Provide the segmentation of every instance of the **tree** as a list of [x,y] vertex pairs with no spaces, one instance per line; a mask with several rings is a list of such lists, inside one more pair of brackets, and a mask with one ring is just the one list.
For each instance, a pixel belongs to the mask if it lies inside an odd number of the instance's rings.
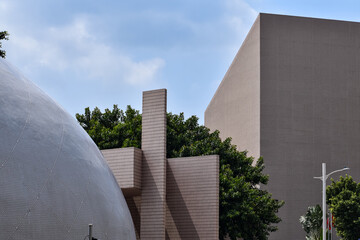
[[[0,32],[0,40],[1,41],[2,40],[6,40],[10,39],[8,37],[9,35],[7,31],[4,31]],[[0,57],[5,58],[6,54],[6,52],[5,51],[0,49],[0,56]],[[0,48],[2,47],[2,43],[0,41],[0,46]]]
[[85,114],[76,114],[76,118],[80,124],[87,132],[100,149],[104,149],[128,147],[134,147],[141,148],[141,116],[138,111],[134,110],[128,105],[125,113],[116,106],[118,105],[114,105],[113,110],[105,109],[104,114],[96,107],[91,113],[89,108],[85,108]]
[[[183,113],[177,114],[167,113],[167,158],[218,154],[220,158],[220,170],[219,174],[220,180],[220,240],[228,236],[232,239],[241,238],[247,240],[260,240],[267,239],[269,233],[278,229],[273,225],[282,221],[276,214],[284,202],[273,199],[270,193],[257,187],[261,184],[266,185],[270,177],[263,174],[264,160],[260,157],[254,165],[254,157],[248,157],[246,151],[241,152],[237,151],[235,146],[231,144],[231,138],[222,141],[219,136],[219,131],[211,132],[207,127],[198,125],[198,118],[193,116],[185,120]],[[97,107],[90,113],[89,107],[85,109],[85,114],[76,114],[76,118],[98,145],[99,149],[130,146],[140,147],[141,137],[141,115],[129,106],[124,114],[115,105],[112,111],[106,109],[104,114]]]
[[326,190],[327,202],[334,217],[334,225],[338,233],[343,239],[347,240],[360,239],[360,183],[356,183],[351,176],[346,175],[346,177],[340,177],[339,181],[335,181],[331,179],[332,183],[328,186]]
[[322,211],[320,205],[315,205],[317,206],[312,206],[308,207],[308,209],[305,215],[301,216],[299,220],[302,226],[306,233],[306,239],[309,240],[321,240],[322,238]]

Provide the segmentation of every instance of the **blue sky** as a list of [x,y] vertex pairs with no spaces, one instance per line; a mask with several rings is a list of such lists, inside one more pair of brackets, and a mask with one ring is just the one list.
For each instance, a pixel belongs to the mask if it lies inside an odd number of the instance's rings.
[[10,34],[10,41],[4,42],[3,46],[7,53],[7,60],[23,72],[25,76],[37,84],[58,102],[72,115],[78,112],[82,113],[85,107],[111,108],[114,103],[123,108],[129,105],[141,110],[141,95],[142,91],[160,88],[168,88],[168,111],[175,113],[184,112],[186,117],[197,115],[203,124],[203,113],[241,45],[243,40],[259,12],[347,20],[360,22],[360,1],[322,1],[294,0],[290,1],[276,0],[199,0],[195,1],[159,0],[150,1],[146,0],[117,1],[111,0],[96,1],[88,0],[0,0],[0,30],[7,30]]

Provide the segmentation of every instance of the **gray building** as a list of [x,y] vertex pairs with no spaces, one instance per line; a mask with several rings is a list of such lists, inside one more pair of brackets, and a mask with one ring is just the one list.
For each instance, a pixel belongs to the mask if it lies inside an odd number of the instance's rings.
[[88,232],[88,225],[93,223],[93,237],[104,240],[114,240],[118,239],[131,240],[136,240],[135,230],[126,201],[111,171],[98,148],[89,136],[76,121],[76,120],[34,84],[26,78],[6,61],[0,58],[0,210],[0,239],[32,239],[37,240],[84,239]]
[[6,61],[0,58],[0,227],[0,239],[34,239],[38,240],[87,239],[89,224],[93,224],[93,237],[104,240],[167,239],[200,239],[215,240],[219,238],[219,159],[217,155],[178,158],[166,158],[167,100],[167,93],[166,89],[143,92],[142,131],[142,149],[134,148],[108,149],[101,152],[83,128],[60,106]]
[[[321,181],[312,178],[321,175],[321,163],[325,162],[329,171],[348,166],[355,181],[360,181],[360,23],[268,14],[260,13],[205,112],[205,125],[213,130],[219,129],[223,137],[232,137],[239,150],[247,149],[254,157],[264,156],[265,162],[265,172],[270,175],[270,181],[266,188],[274,197],[286,201],[279,214],[283,221],[279,225],[279,231],[270,235],[270,239],[304,239],[305,234],[299,223],[299,217],[305,213],[308,206],[321,203]],[[339,174],[332,176],[337,179]]]
[[166,135],[167,123],[166,119],[167,107],[167,89],[162,89],[143,92],[142,123],[142,138],[141,149],[135,148],[121,148],[101,150],[123,192],[133,220],[137,239],[154,239],[158,240],[179,239],[186,239],[193,240],[198,239],[215,240],[219,239],[219,157],[215,155],[177,158],[166,158]]

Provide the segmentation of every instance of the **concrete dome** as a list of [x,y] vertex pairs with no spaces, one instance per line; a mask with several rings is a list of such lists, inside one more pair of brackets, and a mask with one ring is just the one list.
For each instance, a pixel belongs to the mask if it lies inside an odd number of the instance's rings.
[[48,240],[56,239],[83,240],[87,234],[89,222],[94,225],[93,236],[102,240],[135,239],[134,226],[124,197],[101,153],[88,135],[70,115],[35,85],[24,77],[4,60],[0,59],[0,224],[1,228],[0,239],[27,239]]

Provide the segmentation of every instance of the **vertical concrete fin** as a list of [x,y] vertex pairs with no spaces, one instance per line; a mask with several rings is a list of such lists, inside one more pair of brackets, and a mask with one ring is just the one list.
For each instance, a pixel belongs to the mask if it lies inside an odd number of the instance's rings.
[[166,89],[156,90],[143,92],[142,131],[142,147],[143,153],[142,174],[143,172],[142,181],[141,219],[141,224],[140,237],[142,240],[149,239],[165,239],[166,198],[166,125],[167,93]]

